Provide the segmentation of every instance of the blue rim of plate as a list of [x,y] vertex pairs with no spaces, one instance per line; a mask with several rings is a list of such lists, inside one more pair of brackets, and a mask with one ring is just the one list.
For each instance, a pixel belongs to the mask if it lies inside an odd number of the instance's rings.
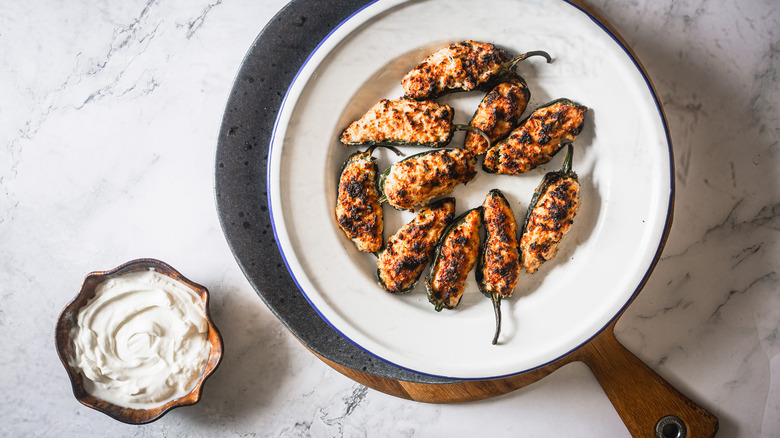
[[[280,244],[272,203],[271,195],[269,190],[267,205],[270,216],[274,236],[280,255],[291,278],[300,292],[315,311],[334,331],[358,348],[373,357],[401,369],[422,375],[458,381],[475,381],[499,379],[526,373],[543,368],[558,361],[587,344],[611,325],[625,310],[646,284],[660,257],[671,228],[673,213],[675,188],[674,155],[667,121],[662,106],[649,77],[635,56],[622,40],[589,11],[569,0],[559,0],[578,10],[586,16],[614,41],[628,57],[643,79],[651,95],[663,127],[669,156],[669,190],[666,217],[664,229],[652,260],[634,291],[616,314],[586,340],[560,356],[534,367],[506,374],[483,377],[455,377],[430,373],[406,367],[382,357],[361,345],[349,337],[329,320],[312,301],[296,277]],[[273,144],[277,135],[284,108],[288,101],[290,90],[314,55],[333,34],[348,22],[368,8],[382,0],[373,0],[351,14],[332,29],[309,54],[295,75],[285,94],[273,127],[269,149],[269,158],[273,153]],[[272,186],[271,167],[268,166],[266,176],[268,187]]]

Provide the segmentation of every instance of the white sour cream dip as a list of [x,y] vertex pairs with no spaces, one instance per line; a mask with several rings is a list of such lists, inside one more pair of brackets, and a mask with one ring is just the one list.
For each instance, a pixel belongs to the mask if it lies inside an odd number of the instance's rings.
[[145,270],[112,277],[98,285],[95,296],[78,313],[76,326],[73,330],[74,353],[73,364],[81,370],[86,391],[96,397],[120,406],[138,409],[154,408],[189,393],[194,388],[205,369],[209,357],[208,326],[204,305],[199,295],[188,286],[153,270]]

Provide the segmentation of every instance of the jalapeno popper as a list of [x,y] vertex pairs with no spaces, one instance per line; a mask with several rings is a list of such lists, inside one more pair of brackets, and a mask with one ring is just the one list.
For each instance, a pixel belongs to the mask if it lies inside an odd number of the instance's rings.
[[573,144],[568,143],[568,151],[561,170],[547,173],[533,195],[521,232],[520,247],[522,263],[527,272],[534,273],[544,262],[553,258],[557,253],[559,244],[564,236],[570,229],[580,204],[580,186],[576,173],[572,171]]
[[428,277],[426,283],[426,287],[429,301],[434,305],[436,311],[440,311],[444,308],[452,309],[458,304],[464,292],[468,274],[475,265],[478,257],[480,240],[479,231],[482,220],[482,208],[478,207],[467,211],[453,221],[445,230],[436,248]]
[[511,131],[517,127],[530,99],[530,92],[524,80],[517,76],[512,76],[504,82],[499,83],[484,97],[471,120],[470,126],[478,129],[485,133],[487,138],[475,132],[466,133],[465,148],[477,155],[482,155],[489,149],[490,145],[507,136]]
[[466,184],[476,176],[476,156],[468,151],[460,149],[442,149],[420,153],[406,158],[395,163],[382,174],[379,179],[379,188],[382,195],[381,200],[385,200],[392,206],[400,210],[410,209],[416,206],[424,205],[433,198],[451,193],[458,184]]
[[501,327],[501,320],[500,303],[501,299],[510,297],[518,283],[521,268],[517,240],[517,227],[512,209],[501,191],[493,188],[488,194],[483,204],[483,219],[485,230],[485,238],[483,242],[476,272],[476,279],[480,291],[492,300],[496,321],[496,327],[492,344],[497,343]]
[[377,261],[377,276],[379,284],[388,291],[394,293],[400,293],[407,292],[413,289],[422,272],[430,260],[436,244],[445,228],[454,218],[455,198],[444,198],[427,207],[421,208],[413,220],[406,224],[401,229],[388,239],[384,249],[379,253]]
[[340,175],[335,213],[338,225],[354,243],[359,251],[374,253],[382,247],[383,241],[383,214],[377,183],[378,166],[372,154],[374,147],[362,152],[357,152],[351,155],[345,162]]
[[514,58],[509,58],[505,51],[492,44],[468,40],[448,45],[434,52],[403,77],[402,86],[405,93],[405,97],[415,99],[431,99],[448,92],[459,91],[468,91],[480,89],[486,91],[512,74],[515,66],[519,62],[531,56],[537,55],[546,57],[548,63],[552,61],[550,55],[541,51],[535,51],[526,53]]
[[454,113],[453,109],[449,105],[428,101],[419,101],[403,98],[395,100],[383,99],[375,105],[359,119],[353,122],[343,131],[340,140],[345,146],[366,145],[388,145],[395,146],[408,145],[434,147],[444,146],[450,142],[455,128],[452,122]]
[[526,119],[505,139],[492,146],[486,153],[482,167],[486,172],[501,174],[518,174],[526,172],[542,164],[549,162],[554,155],[561,149],[565,141],[573,141],[582,129],[587,108],[568,99],[560,99],[549,103],[537,109]]

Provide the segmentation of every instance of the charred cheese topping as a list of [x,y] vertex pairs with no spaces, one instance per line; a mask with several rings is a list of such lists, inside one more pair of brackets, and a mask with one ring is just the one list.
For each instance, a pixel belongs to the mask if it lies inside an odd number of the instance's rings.
[[355,244],[358,250],[372,253],[380,250],[383,242],[383,210],[379,200],[380,196],[376,185],[377,165],[370,151],[353,154],[346,162],[342,171],[339,182],[336,209],[336,217],[338,225]]
[[473,132],[466,133],[465,148],[477,155],[483,155],[490,145],[507,136],[519,123],[521,117],[527,106],[530,95],[528,88],[524,81],[515,75],[510,80],[501,83],[496,86],[484,97],[471,120],[470,125],[485,132],[490,140],[490,144],[483,136]]
[[573,141],[581,131],[587,107],[562,99],[537,109],[524,121],[504,140],[496,144],[487,151],[483,164],[483,169],[488,172],[500,174],[518,174],[526,172],[542,164],[549,162],[554,155],[561,149],[564,141]]
[[383,251],[379,255],[377,261],[377,274],[379,282],[387,291],[395,293],[406,292],[412,289],[431,257],[436,244],[445,228],[454,218],[455,198],[445,198],[421,209],[413,219],[392,236],[388,240]]
[[469,40],[448,45],[434,52],[402,78],[402,86],[406,97],[416,99],[432,98],[447,90],[459,90],[470,91],[487,82],[500,70],[506,58],[505,52],[492,44],[472,41]]
[[481,224],[481,208],[469,210],[446,231],[437,248],[430,274],[427,282],[428,298],[438,312],[444,307],[449,309],[454,308],[459,302],[464,292],[468,274],[476,263],[478,257],[480,240],[479,231]]
[[398,209],[410,209],[416,206],[425,204],[433,198],[451,193],[458,184],[470,182],[476,175],[476,157],[471,152],[460,149],[444,149],[419,154],[397,162],[392,165],[381,184],[384,196],[390,205]]
[[479,275],[480,290],[486,295],[497,294],[503,298],[510,297],[519,281],[520,265],[520,257],[517,244],[517,227],[512,210],[500,191],[493,189],[487,196],[483,204],[483,218],[486,234]]
[[522,264],[528,273],[533,273],[546,261],[550,260],[556,255],[560,241],[570,229],[580,204],[579,190],[580,186],[576,178],[569,176],[562,176],[547,183],[528,216],[520,242]]
[[451,141],[453,130],[452,122],[454,113],[453,109],[448,105],[429,101],[419,101],[402,98],[395,100],[383,99],[375,105],[359,119],[351,123],[341,135],[340,141],[347,146],[380,144],[389,145],[412,145],[436,147],[446,145]]

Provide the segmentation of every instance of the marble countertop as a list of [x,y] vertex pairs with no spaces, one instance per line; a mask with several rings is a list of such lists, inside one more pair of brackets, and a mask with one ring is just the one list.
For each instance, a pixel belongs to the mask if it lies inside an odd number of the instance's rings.
[[[619,437],[629,433],[585,364],[571,363],[538,382],[503,396],[472,403],[436,405],[403,400],[363,387],[329,368],[299,343],[262,303],[239,269],[220,228],[214,201],[214,154],[222,113],[241,59],[261,29],[286,3],[280,0],[107,1],[33,2],[10,0],[0,7],[0,298],[0,325],[4,334],[0,379],[0,428],[5,436],[527,436]],[[778,273],[780,266],[780,155],[780,10],[774,0],[708,2],[703,0],[623,1],[592,0],[587,3],[611,23],[633,48],[652,79],[667,115],[675,152],[677,190],[674,223],[662,258],[645,288],[618,323],[615,334],[624,345],[679,390],[720,418],[720,437],[775,437],[780,435],[780,299]],[[61,309],[73,298],[87,272],[109,269],[141,256],[162,259],[212,292],[212,314],[224,338],[226,355],[197,405],[172,411],[158,421],[144,426],[125,425],[77,403],[54,347],[54,324]]]

